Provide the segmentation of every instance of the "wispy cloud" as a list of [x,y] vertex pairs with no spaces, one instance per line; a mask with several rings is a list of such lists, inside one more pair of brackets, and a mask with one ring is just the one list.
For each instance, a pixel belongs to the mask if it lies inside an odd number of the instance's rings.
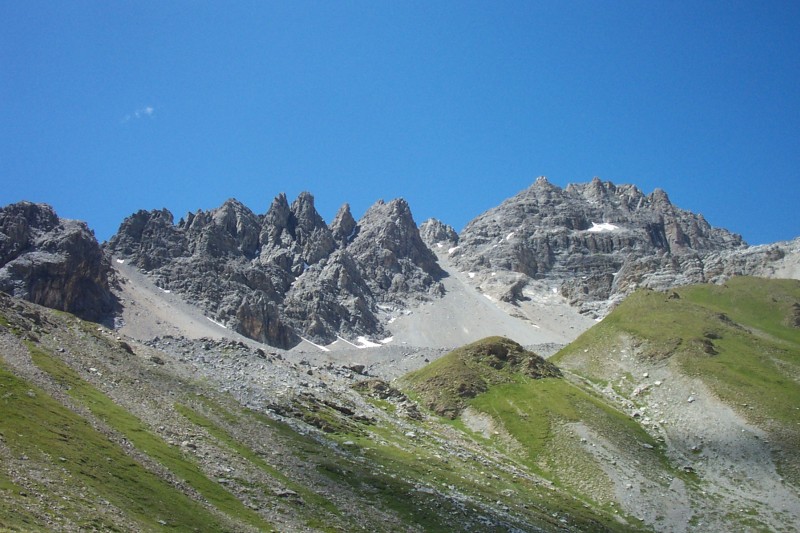
[[153,106],[148,105],[134,111],[134,112],[127,114],[124,116],[121,122],[124,123],[128,122],[132,120],[136,120],[144,118],[149,118],[153,117],[155,110]]

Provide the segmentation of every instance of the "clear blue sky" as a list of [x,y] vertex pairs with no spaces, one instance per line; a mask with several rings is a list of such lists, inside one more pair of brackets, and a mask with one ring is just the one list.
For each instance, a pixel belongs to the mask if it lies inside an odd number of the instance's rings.
[[52,204],[61,216],[86,220],[103,241],[115,232],[122,219],[138,209],[169,208],[178,219],[188,211],[214,208],[231,196],[263,214],[276,194],[285,191],[291,200],[303,189],[313,193],[322,216],[329,222],[342,202],[349,202],[357,218],[378,198],[406,197],[418,223],[432,215],[460,229],[475,216],[528,186],[541,174],[560,186],[597,177],[617,183],[634,183],[647,193],[661,186],[677,206],[703,213],[713,225],[731,229],[755,245],[800,236],[800,1],[606,1],[498,2],[445,1],[281,2],[0,0],[0,206],[23,199]]

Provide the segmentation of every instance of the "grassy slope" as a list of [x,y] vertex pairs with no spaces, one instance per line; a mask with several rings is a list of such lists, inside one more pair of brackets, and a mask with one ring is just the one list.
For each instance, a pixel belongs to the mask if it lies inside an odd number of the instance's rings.
[[[421,529],[427,531],[452,531],[455,524],[480,524],[483,516],[493,516],[495,529],[540,527],[549,530],[563,526],[562,519],[580,530],[626,530],[601,495],[610,491],[609,481],[593,456],[564,428],[578,423],[621,450],[628,450],[642,465],[678,476],[665,461],[659,445],[634,422],[578,382],[558,378],[530,379],[518,357],[487,357],[480,342],[442,358],[407,378],[405,386],[446,418],[421,421],[398,418],[390,401],[381,402],[388,416],[371,421],[353,419],[324,404],[297,406],[303,418],[328,431],[324,438],[301,435],[288,425],[248,410],[232,401],[222,404],[194,393],[177,397],[175,409],[219,448],[237,455],[299,496],[285,504],[311,528],[349,530],[362,526],[375,530]],[[780,428],[782,442],[797,442],[797,431],[784,431],[797,421],[800,331],[791,324],[792,305],[800,301],[800,284],[736,278],[725,287],[694,287],[675,291],[679,297],[645,291],[634,295],[605,320],[559,354],[555,360],[575,361],[605,345],[610,353],[621,334],[635,339],[642,357],[677,365],[684,373],[701,376],[721,396],[753,407],[744,413],[766,427]],[[191,530],[199,520],[202,530],[226,529],[228,523],[143,467],[80,416],[43,391],[5,369],[0,374],[0,445],[15,458],[27,453],[35,464],[67,476],[85,493],[85,500],[59,503],[47,517],[70,516],[74,522],[101,529],[127,529],[110,514],[91,512],[100,497],[109,500],[133,523],[158,530],[161,520]],[[73,401],[113,428],[149,457],[175,473],[235,521],[266,528],[261,519],[200,470],[191,458],[153,433],[142,422],[83,379],[52,352],[30,344],[33,360],[67,391]],[[22,493],[38,487],[45,494],[50,487],[31,475],[23,488],[7,470],[0,468],[0,529],[44,529],[41,508],[32,511]],[[283,471],[256,442],[236,436],[268,434],[288,447],[295,459],[310,466],[305,474]],[[462,419],[447,420],[467,406],[491,416],[503,431],[488,437],[469,431]],[[333,491],[348,492],[373,513],[337,507],[330,495]],[[582,366],[582,373],[598,379],[603,362],[600,357]],[[476,452],[450,446],[452,439],[464,439]],[[541,483],[537,476],[551,480],[556,490]]]
[[734,278],[724,286],[701,285],[676,289],[677,298],[659,292],[641,291],[631,296],[604,320],[551,359],[556,363],[579,359],[589,346],[608,346],[620,333],[630,335],[640,343],[643,357],[659,360],[673,357],[683,370],[706,381],[722,398],[733,403],[747,403],[757,407],[755,416],[784,423],[798,420],[796,406],[800,405],[800,330],[787,324],[792,304],[800,301],[800,282],[751,278]]
[[453,418],[475,397],[500,384],[513,382],[524,376],[539,378],[560,376],[558,369],[534,353],[526,351],[518,344],[504,337],[489,337],[457,349],[419,370],[408,374],[401,380],[407,387],[421,395],[426,402],[426,406],[437,414]]
[[[800,282],[792,280],[775,280],[742,277],[730,279],[724,286],[700,285],[678,289],[668,294],[650,291],[640,291],[631,296],[601,322],[551,359],[555,362],[575,366],[587,377],[602,375],[604,362],[596,355],[611,352],[622,334],[632,339],[643,357],[673,365],[683,373],[701,379],[724,401],[740,411],[746,418],[767,430],[797,453],[800,449],[800,329],[792,325],[793,306],[800,301]],[[594,355],[586,356],[587,349]],[[791,465],[783,465],[793,471]]]
[[[600,511],[605,502],[593,501],[586,487],[593,484],[596,495],[611,491],[608,481],[595,460],[561,429],[565,424],[582,423],[620,448],[642,450],[639,460],[663,466],[667,465],[656,441],[625,415],[600,398],[565,379],[553,377],[534,379],[518,372],[514,367],[497,368],[486,354],[494,350],[494,345],[508,340],[498,337],[490,337],[458,349],[421,369],[404,377],[401,382],[412,395],[416,395],[430,408],[448,416],[469,407],[489,415],[507,437],[500,432],[488,439],[475,435],[483,444],[502,451],[512,460],[561,487],[565,491],[535,496],[577,519],[586,519],[585,528],[624,530],[626,526]],[[466,430],[464,423],[456,419],[455,426]],[[587,502],[594,511],[587,513]],[[643,444],[651,448],[644,452]]]
[[[293,516],[289,523],[325,531],[453,531],[455,525],[488,531],[506,531],[511,525],[526,531],[534,526],[554,529],[562,516],[592,529],[607,522],[574,502],[575,512],[537,485],[506,470],[487,477],[474,456],[452,457],[442,448],[449,426],[412,421],[419,438],[406,435],[409,426],[355,419],[321,403],[298,406],[298,419],[312,419],[326,427],[326,436],[298,433],[294,424],[281,423],[209,391],[200,383],[188,387],[160,372],[159,388],[176,392],[173,405],[145,407],[178,411],[190,433],[202,435],[203,447],[234,455],[275,481],[264,485],[238,468],[237,476],[244,476],[245,490],[262,493],[260,500]],[[27,343],[32,361],[59,392],[55,398],[8,370],[3,375],[3,410],[22,416],[2,418],[3,441],[0,452],[32,458],[16,467],[6,462],[0,469],[0,529],[43,530],[63,516],[67,523],[105,530],[242,530],[236,523],[268,530],[269,526],[205,471],[194,455],[168,442],[143,421],[84,378],[72,365],[80,364],[34,340]],[[72,353],[94,342],[102,352],[119,348],[90,325],[42,310],[42,323],[33,330],[28,325],[14,326],[16,336],[50,336],[47,327],[58,326],[60,338]],[[191,486],[214,511],[187,496],[185,489],[152,472],[149,463],[181,480],[182,486]],[[113,440],[93,426],[95,419],[112,430]],[[105,380],[115,381],[126,374],[111,375],[111,366],[104,368]],[[141,465],[127,450],[145,454],[148,460]],[[41,481],[30,473],[36,471],[50,472]],[[32,505],[25,494],[36,494],[38,505]],[[121,438],[132,445],[124,449],[115,443]],[[68,331],[76,332],[76,341],[67,340]],[[283,487],[282,495],[272,493],[275,486]],[[147,375],[136,373],[137,378],[149,383]],[[276,457],[269,450],[281,450],[283,457]],[[14,482],[21,475],[28,479],[21,484]]]
[[271,526],[219,484],[209,479],[194,462],[185,457],[178,447],[168,445],[165,441],[150,431],[141,421],[126,410],[116,404],[107,396],[77,375],[70,367],[51,355],[29,343],[29,348],[34,363],[53,377],[56,381],[67,389],[70,396],[91,410],[94,415],[120,433],[138,449],[163,465],[195,489],[215,507],[227,515],[260,529],[271,529]]
[[[0,409],[4,413],[0,420],[0,432],[4,444],[11,453],[35,464],[41,469],[54,471],[49,477],[65,476],[71,484],[80,486],[85,494],[84,501],[71,502],[67,500],[52,506],[50,519],[58,520],[59,515],[67,515],[81,527],[108,530],[126,530],[114,521],[106,521],[101,514],[83,512],[84,505],[93,508],[106,499],[141,527],[152,529],[160,527],[164,523],[182,530],[222,531],[231,529],[197,503],[140,465],[81,416],[66,408],[41,389],[0,367]],[[0,499],[0,526],[19,530],[44,530],[46,525],[37,517],[25,511],[29,494],[11,483]],[[38,489],[47,495],[47,486]]]

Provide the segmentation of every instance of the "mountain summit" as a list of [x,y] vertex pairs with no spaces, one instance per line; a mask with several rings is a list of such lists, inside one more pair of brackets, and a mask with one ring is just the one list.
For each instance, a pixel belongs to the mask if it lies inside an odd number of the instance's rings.
[[[695,267],[709,253],[745,249],[746,245],[740,236],[709,225],[702,215],[691,213],[673,205],[664,191],[659,188],[647,196],[634,185],[617,185],[594,178],[591,182],[559,188],[541,176],[528,188],[474,219],[459,235],[458,248],[450,252],[451,260],[459,269],[477,273],[476,279],[490,292],[514,286],[510,300],[524,298],[522,288],[537,280],[542,287],[552,288],[586,311],[602,313],[606,303],[617,295],[627,293],[634,284],[646,282],[659,272],[685,273]],[[690,281],[704,281],[701,267],[696,275],[690,274]]]

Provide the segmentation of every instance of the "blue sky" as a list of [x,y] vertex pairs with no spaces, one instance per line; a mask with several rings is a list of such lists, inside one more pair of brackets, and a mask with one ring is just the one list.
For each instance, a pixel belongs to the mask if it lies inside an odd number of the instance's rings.
[[713,225],[729,228],[755,245],[800,236],[800,2],[560,1],[544,2],[450,1],[278,2],[102,1],[47,2],[4,0],[0,8],[0,206],[23,199],[52,204],[61,216],[86,220],[103,241],[113,234],[123,218],[139,209],[168,208],[179,218],[189,211],[214,208],[232,196],[262,214],[280,191],[291,199],[304,189],[313,193],[321,215],[329,222],[340,205],[348,201],[357,218],[377,199],[407,198],[418,223],[433,215],[460,230],[470,220],[545,175],[557,185],[600,179],[638,185],[646,194],[661,186],[677,206],[703,213]]

